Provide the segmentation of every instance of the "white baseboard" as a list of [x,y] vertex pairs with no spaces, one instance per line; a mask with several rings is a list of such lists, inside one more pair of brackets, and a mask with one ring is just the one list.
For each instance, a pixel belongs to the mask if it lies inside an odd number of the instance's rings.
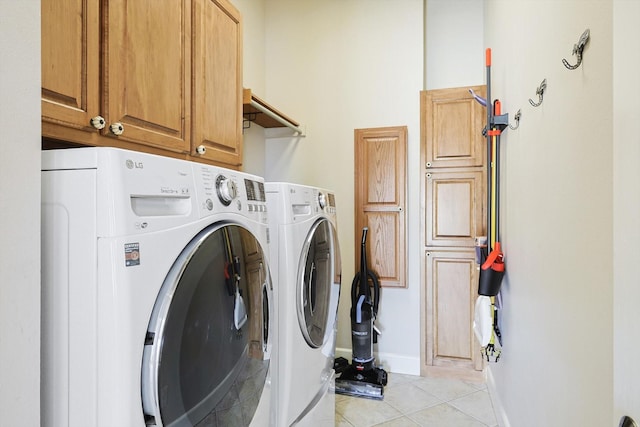
[[496,391],[495,383],[490,366],[486,366],[486,375],[487,389],[489,393],[496,417],[497,422],[500,427],[511,427],[508,418],[498,394]]
[[[376,365],[381,365],[388,372],[410,375],[420,376],[420,357],[412,357],[391,353],[375,353]],[[336,357],[343,357],[351,363],[352,353],[351,348],[336,348]]]

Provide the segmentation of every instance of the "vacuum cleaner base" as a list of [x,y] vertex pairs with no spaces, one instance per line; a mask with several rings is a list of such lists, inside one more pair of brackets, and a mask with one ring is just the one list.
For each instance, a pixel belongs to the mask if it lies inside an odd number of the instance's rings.
[[367,371],[358,371],[351,364],[335,381],[335,392],[339,394],[372,399],[381,400],[384,398],[384,387],[387,383],[387,372],[381,368],[373,368]]

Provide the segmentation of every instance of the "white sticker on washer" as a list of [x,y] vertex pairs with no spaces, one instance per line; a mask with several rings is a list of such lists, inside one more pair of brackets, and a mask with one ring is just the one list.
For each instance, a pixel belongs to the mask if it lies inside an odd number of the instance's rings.
[[135,266],[140,264],[140,260],[139,243],[125,243],[124,247],[125,257],[125,266],[129,267],[131,266]]

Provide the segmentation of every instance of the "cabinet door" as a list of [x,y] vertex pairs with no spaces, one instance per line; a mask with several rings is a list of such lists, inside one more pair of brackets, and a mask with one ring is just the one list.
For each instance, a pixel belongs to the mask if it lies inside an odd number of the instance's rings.
[[474,335],[472,323],[478,283],[478,264],[476,263],[474,250],[451,250],[426,251],[426,323],[427,327],[425,340],[426,344],[426,365],[441,367],[482,369],[482,359],[479,345]]
[[477,168],[470,170],[440,170],[427,172],[425,177],[426,199],[426,246],[443,246],[474,247],[476,237],[484,234],[485,226],[484,220],[485,216],[485,185],[483,169]]
[[474,86],[470,87],[455,88],[425,91],[421,92],[422,109],[425,113],[422,123],[423,127],[422,131],[425,138],[427,168],[454,167],[474,167],[483,165],[485,153],[482,131],[486,123],[486,109],[482,106],[471,96],[469,89],[473,89],[478,95],[485,96],[486,86]]
[[192,35],[193,45],[192,55],[194,88],[193,93],[193,129],[192,155],[238,167],[242,162],[242,34],[240,14],[227,0],[195,0],[194,5],[193,31]]
[[72,128],[98,132],[90,124],[91,118],[100,114],[99,97],[99,55],[100,49],[99,30],[99,0],[71,0],[67,1],[51,0],[41,0],[41,49],[42,71],[42,120],[46,123],[60,124]]
[[390,287],[406,287],[406,162],[407,127],[397,127],[360,129],[355,129],[355,242],[356,266],[360,265],[361,244],[363,227],[368,227],[367,248],[367,259],[371,269],[377,274],[381,286]]
[[108,127],[121,123],[123,131],[119,139],[178,152],[187,152],[189,148],[190,120],[189,107],[191,85],[190,78],[190,42],[189,33],[191,14],[191,2],[170,0],[138,1],[112,0],[107,3],[106,27],[103,36],[105,40],[103,84],[105,88],[104,106],[108,112],[107,127],[104,131],[105,135],[115,136]]

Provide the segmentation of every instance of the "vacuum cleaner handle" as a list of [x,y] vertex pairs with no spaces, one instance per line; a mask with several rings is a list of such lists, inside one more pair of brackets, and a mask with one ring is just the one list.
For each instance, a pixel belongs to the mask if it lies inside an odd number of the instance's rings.
[[[380,286],[378,276],[371,270],[367,270],[363,281],[363,276],[360,272],[356,273],[352,283],[351,293],[352,307],[355,307],[360,296],[364,296],[367,302],[371,304],[374,319],[377,315],[380,297]],[[370,287],[369,286],[369,280],[372,284],[373,290],[373,299],[371,299]],[[363,288],[367,291],[364,293],[360,292],[364,280],[364,284]]]
[[379,280],[376,274],[371,270],[367,270],[368,280],[372,281],[374,294],[372,308],[373,306],[373,318],[375,319],[377,315],[378,308],[380,297],[380,287]]
[[[366,298],[371,304],[373,312],[373,317],[375,318],[377,314],[380,296],[380,286],[378,277],[372,270],[368,269],[366,254],[366,240],[368,232],[368,227],[364,226],[362,231],[360,272],[354,278],[352,285],[352,306],[356,303],[357,295],[365,295]],[[369,281],[371,281],[373,288],[373,299],[371,302],[371,294],[369,285]]]
[[368,231],[368,227],[364,227],[362,232],[361,249],[361,253],[360,274],[361,278],[360,287],[360,294],[369,296],[367,278],[367,269],[366,246],[366,239]]
[[354,292],[359,295],[365,295],[368,301],[370,299],[370,295],[368,283],[367,265],[366,250],[366,239],[368,231],[368,227],[363,227],[361,245],[361,255],[360,270],[359,275],[360,279],[358,283],[358,290]]
[[368,230],[368,227],[363,227],[363,230],[361,244],[363,247],[366,243],[366,238]]

